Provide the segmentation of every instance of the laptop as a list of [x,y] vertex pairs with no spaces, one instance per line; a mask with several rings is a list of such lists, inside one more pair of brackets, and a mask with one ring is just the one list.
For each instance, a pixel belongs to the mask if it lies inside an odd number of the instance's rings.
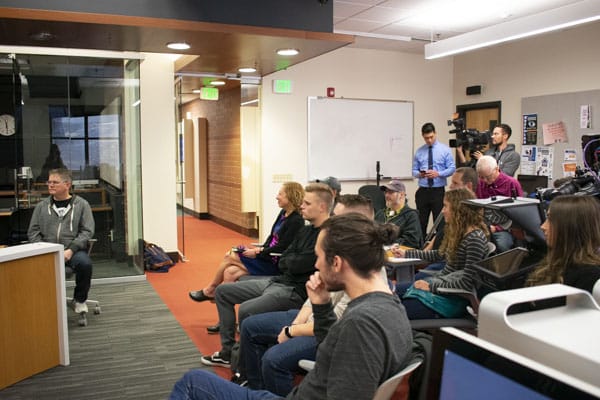
[[492,256],[481,261],[474,266],[477,271],[477,275],[476,279],[483,285],[492,290],[503,290],[520,287],[522,286],[524,278],[534,266],[524,263],[525,258],[529,255],[529,251],[522,247],[517,247],[493,256]]

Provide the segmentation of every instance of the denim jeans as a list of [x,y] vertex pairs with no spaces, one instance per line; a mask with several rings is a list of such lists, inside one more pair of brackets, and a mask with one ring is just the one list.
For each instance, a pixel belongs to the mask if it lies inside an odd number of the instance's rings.
[[248,379],[249,387],[256,389],[265,389],[278,395],[285,396],[291,391],[294,385],[294,376],[299,370],[298,361],[302,359],[315,360],[317,344],[315,336],[294,337],[282,343],[277,343],[278,336],[284,326],[290,325],[300,310],[291,310],[279,312],[272,312],[252,316],[245,319],[241,329],[241,349],[240,362],[242,366],[241,373]]
[[68,266],[72,268],[75,274],[75,285],[73,298],[80,303],[84,303],[87,299],[91,284],[92,272],[92,263],[87,251],[78,251],[73,254],[70,260],[65,263]]
[[218,376],[213,373],[202,370],[190,370],[176,383],[169,397],[169,400],[215,400],[219,399],[226,400],[235,399],[260,400],[283,399],[281,397],[264,390],[259,391],[240,386],[224,379]]

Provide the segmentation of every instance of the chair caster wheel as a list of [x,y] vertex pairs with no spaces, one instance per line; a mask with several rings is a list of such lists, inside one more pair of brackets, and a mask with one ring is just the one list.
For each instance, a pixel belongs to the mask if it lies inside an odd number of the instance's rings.
[[94,314],[97,315],[101,313],[101,308],[102,307],[98,306],[94,308]]
[[85,312],[83,312],[79,314],[78,325],[81,326],[87,326],[87,317]]

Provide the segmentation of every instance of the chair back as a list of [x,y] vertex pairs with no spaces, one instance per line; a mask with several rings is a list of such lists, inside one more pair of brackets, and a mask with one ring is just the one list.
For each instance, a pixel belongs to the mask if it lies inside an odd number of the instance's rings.
[[27,233],[32,216],[33,212],[33,208],[19,208],[12,212],[9,218],[9,245],[15,245],[29,242],[28,239]]
[[387,400],[391,399],[402,379],[421,365],[423,361],[421,360],[415,360],[408,365],[399,372],[389,378],[380,385],[374,395],[373,400]]
[[371,200],[375,213],[380,210],[385,208],[385,195],[378,185],[363,185],[358,189],[358,194],[368,198]]

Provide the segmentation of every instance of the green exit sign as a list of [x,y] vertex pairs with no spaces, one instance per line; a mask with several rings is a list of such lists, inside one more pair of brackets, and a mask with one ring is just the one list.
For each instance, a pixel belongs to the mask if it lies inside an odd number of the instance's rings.
[[200,98],[204,100],[218,100],[219,98],[219,93],[218,88],[210,87],[202,87],[200,91]]
[[273,80],[273,92],[276,93],[284,94],[288,94],[292,92],[292,85],[291,80]]

